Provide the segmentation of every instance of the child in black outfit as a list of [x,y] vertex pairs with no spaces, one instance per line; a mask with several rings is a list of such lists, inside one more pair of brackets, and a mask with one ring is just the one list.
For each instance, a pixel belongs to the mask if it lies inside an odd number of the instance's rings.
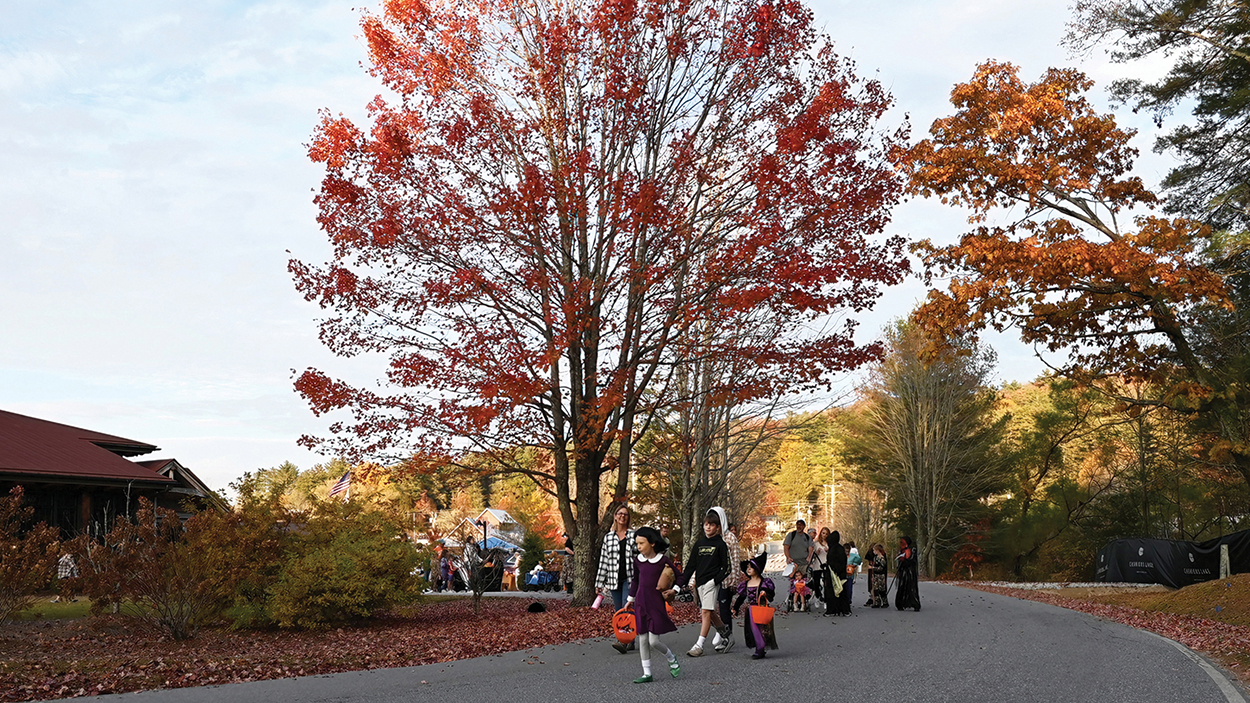
[[687,653],[691,657],[702,656],[706,636],[714,625],[717,631],[712,643],[719,651],[728,652],[734,644],[718,612],[718,597],[720,583],[728,576],[730,568],[728,547],[721,535],[720,515],[716,512],[709,510],[704,519],[704,536],[694,543],[685,573],[690,575],[689,585],[701,610],[701,632],[697,642]]

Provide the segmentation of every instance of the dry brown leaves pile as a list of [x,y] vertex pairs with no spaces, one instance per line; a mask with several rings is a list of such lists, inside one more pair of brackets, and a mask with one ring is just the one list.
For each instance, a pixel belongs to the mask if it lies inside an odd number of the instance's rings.
[[[21,622],[0,629],[0,701],[23,701],[241,682],[367,669],[411,666],[457,660],[584,639],[611,636],[611,612],[571,607],[567,601],[544,601],[547,613],[528,614],[526,599],[483,599],[481,618],[473,616],[471,600],[459,599],[419,606],[411,617],[390,616],[362,625],[319,632],[202,630],[195,639],[181,643],[160,638],[120,617],[100,617],[64,622]],[[698,620],[698,611],[690,604],[679,604],[674,619],[679,625]]]
[[1150,611],[1046,592],[990,586],[979,584],[966,584],[966,587],[1044,603],[1075,610],[1164,636],[1218,661],[1244,682],[1250,683],[1250,627],[1222,622],[1192,615]]

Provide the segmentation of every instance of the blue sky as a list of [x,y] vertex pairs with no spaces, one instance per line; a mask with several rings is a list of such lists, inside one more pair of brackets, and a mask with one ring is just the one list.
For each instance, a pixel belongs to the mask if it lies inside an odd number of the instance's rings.
[[[218,489],[246,471],[291,460],[303,468],[323,459],[296,446],[297,436],[324,428],[291,389],[292,371],[311,366],[368,377],[376,362],[335,360],[316,342],[316,309],[299,298],[286,272],[288,250],[303,260],[320,261],[328,251],[316,222],[312,196],[321,176],[304,151],[321,107],[359,118],[379,86],[363,72],[357,6],[347,2],[57,2],[22,0],[7,4],[0,43],[0,408],[157,444]],[[1078,61],[1058,46],[1068,17],[1067,0],[957,2],[932,0],[822,1],[812,5],[842,53],[855,57],[862,73],[877,73],[899,101],[895,121],[909,112],[917,136],[948,110],[948,90],[988,57],[1013,61],[1033,80],[1051,65],[1077,65],[1097,80],[1096,97],[1105,106],[1101,85],[1138,67],[1108,65],[1101,53]],[[963,230],[962,216],[933,203],[913,201],[897,209],[893,231],[945,241]],[[924,289],[916,280],[888,292],[875,312],[862,318],[865,336],[911,308]],[[1027,349],[998,338],[1001,379],[1028,381],[1042,369]],[[1150,152],[1151,124],[1120,109],[1122,122],[1141,129],[1139,175],[1156,184],[1170,164]]]

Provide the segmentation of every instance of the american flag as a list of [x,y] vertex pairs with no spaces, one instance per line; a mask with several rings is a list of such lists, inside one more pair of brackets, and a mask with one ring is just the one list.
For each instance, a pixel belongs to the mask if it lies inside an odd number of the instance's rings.
[[349,470],[343,474],[341,478],[334,484],[329,493],[330,498],[343,494],[343,500],[346,501],[349,499],[351,478],[351,471]]

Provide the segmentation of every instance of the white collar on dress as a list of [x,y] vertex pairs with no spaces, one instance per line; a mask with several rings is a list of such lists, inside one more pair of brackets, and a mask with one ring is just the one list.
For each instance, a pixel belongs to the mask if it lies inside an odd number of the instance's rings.
[[637,556],[637,559],[641,562],[656,563],[664,557],[663,553],[657,552],[653,558],[649,559],[643,557],[640,552]]

